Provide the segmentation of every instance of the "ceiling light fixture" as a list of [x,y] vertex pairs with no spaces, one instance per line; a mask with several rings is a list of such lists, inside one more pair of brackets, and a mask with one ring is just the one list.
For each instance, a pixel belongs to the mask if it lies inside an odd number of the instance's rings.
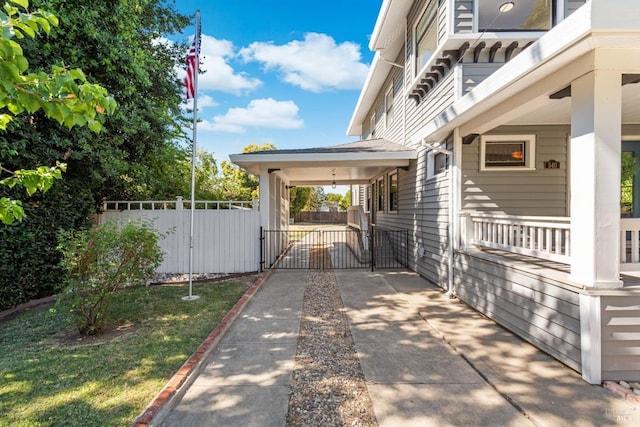
[[511,1],[507,2],[506,2],[500,5],[499,8],[500,13],[503,13],[508,12],[513,9],[514,5],[515,7],[515,2]]

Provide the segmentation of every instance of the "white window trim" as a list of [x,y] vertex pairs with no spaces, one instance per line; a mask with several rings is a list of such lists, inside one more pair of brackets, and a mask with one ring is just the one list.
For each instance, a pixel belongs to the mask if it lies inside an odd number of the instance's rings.
[[[395,98],[393,92],[394,86],[392,82],[388,89],[385,93],[384,99],[385,117],[385,129],[391,126],[394,116],[394,108],[393,110],[394,98]],[[390,94],[392,98],[390,107],[387,103]],[[389,117],[389,111],[391,111],[391,117]]]
[[427,164],[426,166],[427,174],[426,179],[429,180],[433,179],[437,177],[444,176],[448,173],[448,166],[443,172],[436,174],[435,171],[435,161],[434,159],[438,152],[434,150],[429,150],[426,154],[426,160]]
[[439,30],[438,24],[440,1],[438,0],[427,0],[418,17],[413,26],[412,37],[412,66],[414,79],[416,79],[423,74],[432,61],[428,61],[423,66],[418,69],[418,40],[418,25],[430,5],[431,1],[435,2],[435,15],[434,22],[436,34],[436,51],[438,50],[439,42],[437,35]]
[[[484,34],[499,35],[505,38],[532,37],[540,37],[540,33],[550,31],[557,23],[561,22],[560,15],[560,4],[566,2],[557,1],[555,5],[556,9],[556,24],[554,24],[553,19],[554,12],[552,9],[551,26],[550,30],[537,30],[519,31],[517,32],[488,30],[484,32]],[[479,25],[479,0],[473,0],[473,30],[476,34],[480,34]],[[561,15],[565,15],[563,11]]]
[[[536,136],[533,134],[512,134],[508,135],[482,135],[480,139],[480,171],[531,171],[536,170]],[[525,166],[485,166],[486,144],[487,141],[492,142],[496,142],[525,141]]]
[[371,115],[370,122],[370,131],[369,133],[370,139],[373,139],[375,136],[376,118],[376,116],[375,112]]
[[397,213],[398,211],[398,204],[399,200],[397,200],[395,205],[395,209],[391,209],[392,204],[391,202],[392,198],[392,194],[391,189],[392,188],[391,181],[392,176],[396,176],[396,188],[397,186],[396,193],[400,192],[399,191],[398,171],[395,171],[388,174],[388,185],[387,196],[389,209],[387,210],[392,213]]

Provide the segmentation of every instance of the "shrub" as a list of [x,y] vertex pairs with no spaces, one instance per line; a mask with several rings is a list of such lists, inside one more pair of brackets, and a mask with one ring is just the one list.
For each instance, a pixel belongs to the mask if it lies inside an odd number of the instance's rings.
[[59,298],[59,305],[68,308],[75,318],[79,332],[86,335],[93,335],[99,332],[104,325],[115,293],[123,287],[144,284],[151,278],[160,264],[163,256],[158,243],[161,237],[147,222],[131,223],[120,226],[114,222],[109,222],[86,230],[74,233],[61,232],[59,248],[62,253],[62,265],[69,274]]

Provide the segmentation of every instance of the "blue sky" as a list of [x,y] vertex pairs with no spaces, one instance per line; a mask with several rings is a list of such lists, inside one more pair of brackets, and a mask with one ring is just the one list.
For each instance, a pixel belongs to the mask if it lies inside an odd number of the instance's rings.
[[[179,12],[189,15],[200,9],[203,36],[201,59],[205,73],[199,76],[198,104],[199,110],[198,147],[214,153],[216,161],[228,160],[228,155],[241,152],[245,145],[272,143],[278,148],[304,148],[333,145],[354,141],[359,138],[346,135],[348,125],[374,55],[367,47],[382,0],[324,0],[320,1],[266,0],[227,0],[211,1],[175,0]],[[175,41],[188,42],[195,32],[193,24],[182,33],[170,38]]]

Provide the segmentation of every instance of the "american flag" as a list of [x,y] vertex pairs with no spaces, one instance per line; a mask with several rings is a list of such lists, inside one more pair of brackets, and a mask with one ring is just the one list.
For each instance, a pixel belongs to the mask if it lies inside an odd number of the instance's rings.
[[199,61],[201,34],[199,22],[197,22],[196,34],[187,56],[187,75],[184,80],[186,91],[186,99],[188,100],[195,97],[197,76]]

